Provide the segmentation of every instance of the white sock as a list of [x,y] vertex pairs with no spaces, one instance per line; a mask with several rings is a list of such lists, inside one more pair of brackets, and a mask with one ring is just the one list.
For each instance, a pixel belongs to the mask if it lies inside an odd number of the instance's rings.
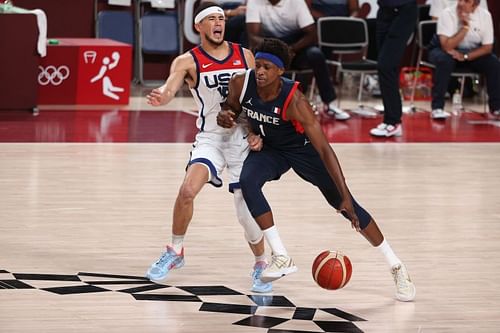
[[332,109],[337,108],[338,108],[336,101],[334,100],[335,101],[331,101],[328,105],[328,107]]
[[258,262],[263,262],[267,263],[267,259],[265,253],[259,256],[255,256],[255,260],[256,264]]
[[401,264],[401,260],[396,256],[388,242],[384,239],[382,243],[378,246],[376,248],[380,250],[380,251],[384,256],[386,261],[390,267],[391,269],[396,265]]
[[183,246],[184,235],[176,235],[172,234],[172,247],[176,253],[180,254],[182,250]]
[[273,226],[263,231],[266,239],[272,250],[274,256],[275,255],[287,255],[287,252],[282,242],[277,229],[273,224]]

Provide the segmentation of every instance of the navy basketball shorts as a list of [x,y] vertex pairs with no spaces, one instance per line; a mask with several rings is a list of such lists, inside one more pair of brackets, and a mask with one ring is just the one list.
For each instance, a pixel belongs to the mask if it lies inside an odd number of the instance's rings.
[[[287,151],[264,147],[264,149],[258,152],[251,151],[244,163],[240,178],[240,182],[244,198],[253,217],[257,217],[272,210],[271,209],[262,191],[262,187],[266,182],[280,179],[281,175],[287,172],[290,168],[294,170],[296,174],[319,189],[329,204],[336,209],[340,206],[341,200],[341,196],[334,181],[330,176],[319,155],[312,145],[309,144],[303,147],[286,150]],[[368,212],[362,207],[352,198],[354,209],[360,222],[361,229],[364,229],[372,219]]]

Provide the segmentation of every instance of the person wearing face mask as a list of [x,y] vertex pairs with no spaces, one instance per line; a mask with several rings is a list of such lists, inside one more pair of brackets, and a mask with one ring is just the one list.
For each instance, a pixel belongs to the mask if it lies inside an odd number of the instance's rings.
[[493,54],[493,46],[494,38],[492,17],[488,10],[479,7],[480,0],[458,0],[456,6],[446,8],[439,17],[437,25],[437,34],[431,43],[429,53],[429,59],[436,67],[433,77],[432,100],[432,106],[431,118],[436,119],[444,119],[450,115],[444,111],[445,95],[452,72],[457,68],[467,68],[483,74],[486,78],[486,82],[489,99],[490,112],[496,117],[500,117],[500,63],[497,56]]

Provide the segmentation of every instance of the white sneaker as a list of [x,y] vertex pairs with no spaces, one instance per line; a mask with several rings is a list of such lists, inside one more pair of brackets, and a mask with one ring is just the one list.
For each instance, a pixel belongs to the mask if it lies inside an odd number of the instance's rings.
[[291,257],[284,255],[273,255],[271,264],[261,273],[260,279],[262,282],[267,283],[278,279],[292,273],[296,272],[299,269],[295,265]]
[[391,271],[394,281],[396,285],[396,297],[399,301],[406,302],[414,300],[416,293],[416,288],[411,280],[407,270],[405,266],[401,263],[393,267]]
[[449,117],[450,115],[450,114],[446,112],[442,109],[433,109],[431,112],[431,117],[432,119],[443,120]]
[[384,123],[380,123],[377,127],[370,130],[370,134],[374,136],[383,137],[401,136],[403,132],[401,124],[392,125]]
[[326,111],[327,114],[332,117],[335,117],[336,120],[346,120],[350,118],[350,115],[346,112],[338,107],[337,107],[333,105],[328,105],[328,109]]

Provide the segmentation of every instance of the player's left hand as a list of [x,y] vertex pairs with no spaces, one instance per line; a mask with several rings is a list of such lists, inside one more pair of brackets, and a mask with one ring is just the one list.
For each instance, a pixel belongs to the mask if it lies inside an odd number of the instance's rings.
[[352,228],[359,232],[361,230],[360,227],[359,220],[354,210],[351,200],[343,200],[338,210],[336,211],[347,217],[351,222],[351,224]]
[[229,110],[221,110],[217,115],[217,124],[222,127],[226,128],[230,128],[232,127],[236,124],[234,120],[235,113]]

